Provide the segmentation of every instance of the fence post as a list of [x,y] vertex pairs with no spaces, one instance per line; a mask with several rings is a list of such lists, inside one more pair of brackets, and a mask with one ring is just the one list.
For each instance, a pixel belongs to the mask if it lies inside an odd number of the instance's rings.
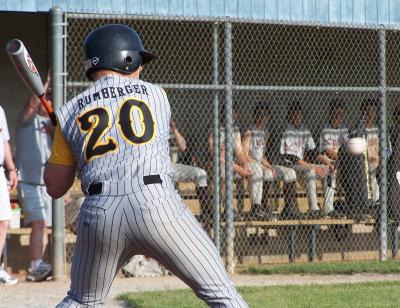
[[225,130],[226,152],[226,165],[225,163],[226,171],[226,191],[225,195],[226,203],[225,209],[226,215],[227,249],[227,270],[229,273],[233,273],[235,268],[234,259],[234,237],[233,214],[233,134],[232,111],[233,94],[232,87],[232,24],[230,21],[226,21],[224,25],[225,73],[225,89],[226,93],[225,120],[226,125]]
[[[215,245],[219,253],[221,248],[220,243],[221,238],[220,235],[220,153],[219,149],[220,145],[219,132],[219,95],[217,91],[218,90],[214,90],[213,101],[214,132],[213,134],[214,150],[214,198],[213,196],[214,204],[214,226]],[[218,78],[219,72],[219,59],[218,55],[219,49],[219,23],[214,23],[213,26],[213,84],[217,86],[219,82]]]
[[[63,61],[64,57],[63,48],[63,43],[64,39],[63,30],[64,25],[63,21],[64,14],[60,7],[53,7],[50,12],[51,14],[51,47],[52,87],[52,98],[54,109],[58,109],[64,102],[64,90]],[[65,277],[65,257],[64,220],[64,203],[62,198],[58,199],[53,199],[52,204],[52,253],[53,275],[53,280],[58,280]]]
[[388,154],[387,145],[387,125],[386,118],[387,120],[386,83],[386,45],[385,30],[380,28],[379,33],[379,84],[380,112],[380,156],[381,160],[380,165],[380,213],[379,217],[380,225],[379,223],[380,231],[380,260],[383,261],[387,260],[387,158]]

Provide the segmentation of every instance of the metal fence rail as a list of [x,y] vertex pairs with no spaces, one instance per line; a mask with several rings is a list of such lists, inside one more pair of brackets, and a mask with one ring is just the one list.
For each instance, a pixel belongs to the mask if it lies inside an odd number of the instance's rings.
[[[84,75],[81,46],[87,33],[97,26],[110,23],[124,23],[139,31],[146,47],[158,54],[158,60],[144,68],[143,79],[164,87],[169,97],[174,121],[186,140],[189,150],[178,154],[172,144],[173,162],[199,167],[207,174],[207,193],[201,196],[197,179],[184,183],[177,183],[177,187],[186,203],[203,224],[215,242],[231,273],[237,264],[366,259],[385,259],[397,256],[398,242],[399,197],[395,170],[400,168],[398,141],[400,110],[400,63],[396,60],[400,50],[398,29],[384,27],[303,23],[268,22],[228,19],[211,19],[80,14],[67,14],[65,63],[68,74],[65,86],[68,100],[90,85]],[[347,153],[343,141],[349,137],[336,127],[347,128],[349,133],[365,134],[368,140],[368,151],[362,155],[364,164]],[[306,162],[307,168],[300,168],[284,159],[295,152]],[[279,175],[280,167],[286,167],[284,174],[294,174],[295,182]],[[284,216],[294,203],[298,216]],[[258,152],[268,163],[259,164]],[[325,197],[333,194],[333,207]],[[326,176],[318,176],[318,170],[325,170]],[[355,186],[366,188],[368,196]],[[67,258],[71,255],[73,247],[68,247]]]

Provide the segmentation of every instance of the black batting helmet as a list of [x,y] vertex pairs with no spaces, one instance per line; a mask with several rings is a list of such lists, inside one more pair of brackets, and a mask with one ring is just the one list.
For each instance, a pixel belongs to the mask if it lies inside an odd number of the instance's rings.
[[128,26],[119,24],[110,24],[99,27],[90,32],[86,38],[83,45],[84,53],[84,63],[87,77],[91,80],[90,74],[95,71],[102,69],[108,69],[127,74],[131,73],[137,70],[140,65],[150,62],[156,55],[144,49],[142,42],[137,32]]

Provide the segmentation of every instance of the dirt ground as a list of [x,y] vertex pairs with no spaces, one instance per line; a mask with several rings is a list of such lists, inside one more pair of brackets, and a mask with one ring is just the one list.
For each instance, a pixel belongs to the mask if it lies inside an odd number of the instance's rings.
[[[54,307],[65,295],[69,286],[69,280],[67,279],[60,281],[50,281],[39,283],[31,283],[23,281],[25,277],[19,277],[21,282],[14,286],[8,286],[0,285],[0,294],[1,296],[0,307],[8,308],[13,307],[21,307],[37,308]],[[261,275],[257,276],[249,275],[233,275],[232,277],[237,286],[249,286],[256,285],[260,286],[279,285],[294,285],[317,284],[344,283],[351,283],[373,281],[392,281],[396,280],[400,281],[400,274],[390,274],[386,275],[374,274],[358,274],[354,275],[331,275],[327,276],[313,275]],[[107,300],[104,306],[108,308],[126,307],[124,303],[115,299],[118,294],[129,291],[140,292],[138,291],[165,290],[186,288],[186,285],[177,278],[172,276],[165,276],[158,278],[131,278],[117,277],[114,282]]]

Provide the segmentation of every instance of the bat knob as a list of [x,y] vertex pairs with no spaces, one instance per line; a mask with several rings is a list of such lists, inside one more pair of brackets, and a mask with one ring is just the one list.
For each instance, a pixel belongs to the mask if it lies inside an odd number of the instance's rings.
[[20,40],[16,39],[12,39],[7,43],[6,48],[7,53],[15,53],[20,50],[22,46],[22,42]]

